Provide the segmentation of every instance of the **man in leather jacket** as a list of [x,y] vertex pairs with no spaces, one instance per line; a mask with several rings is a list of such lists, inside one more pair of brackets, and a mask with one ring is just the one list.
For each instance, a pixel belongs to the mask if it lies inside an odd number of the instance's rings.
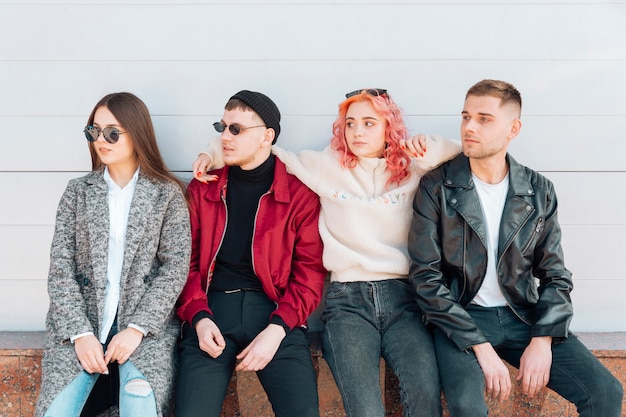
[[520,131],[521,96],[515,87],[503,81],[482,80],[468,90],[462,112],[461,135],[463,153],[422,178],[414,200],[414,214],[409,235],[410,277],[426,322],[434,327],[435,348],[443,387],[451,416],[488,416],[484,393],[503,402],[509,395],[512,383],[504,360],[518,368],[522,392],[531,397],[547,386],[575,404],[581,417],[620,417],[623,391],[620,383],[568,329],[573,313],[570,295],[573,285],[570,272],[565,268],[561,244],[561,231],[557,217],[557,199],[552,183],[540,174],[516,162],[507,152],[509,143]]

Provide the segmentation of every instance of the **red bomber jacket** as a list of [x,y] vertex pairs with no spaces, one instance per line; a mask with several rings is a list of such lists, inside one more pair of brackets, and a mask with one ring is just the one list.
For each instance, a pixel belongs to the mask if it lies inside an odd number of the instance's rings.
[[[261,197],[257,211],[252,242],[252,261],[255,274],[259,277],[265,292],[278,306],[269,318],[278,315],[290,329],[306,325],[306,320],[320,303],[326,272],[322,263],[323,245],[319,236],[318,223],[320,208],[319,197],[292,175],[287,173],[284,164],[276,157],[274,179],[269,191]],[[227,224],[227,209],[226,202],[228,167],[210,172],[219,176],[219,180],[206,184],[193,179],[188,187],[192,240],[192,249],[189,276],[178,301],[177,314],[181,319],[190,323],[196,314],[202,311],[211,312],[208,306],[208,291],[217,254],[220,248]]]

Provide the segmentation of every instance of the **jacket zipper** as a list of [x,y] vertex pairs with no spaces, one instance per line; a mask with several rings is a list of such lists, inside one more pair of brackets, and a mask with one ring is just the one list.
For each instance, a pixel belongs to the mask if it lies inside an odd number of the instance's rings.
[[522,252],[523,253],[525,253],[534,239],[536,235],[540,232],[543,227],[544,222],[544,218],[540,217],[538,222],[528,243],[524,248]]
[[[224,239],[226,231],[226,225],[221,237],[220,242],[214,256],[209,265],[209,269],[208,269],[206,282],[205,293],[208,295],[209,288],[212,277],[213,266],[215,262],[220,249]],[[224,192],[226,188],[225,184],[220,193],[220,198],[224,206],[225,214],[226,218],[225,221],[225,225],[229,224],[228,223],[228,212]]]
[[258,201],[257,208],[254,219],[253,229],[253,233],[251,243],[251,257],[253,272],[258,276],[255,263],[254,244],[256,235],[256,231],[257,221],[259,213],[262,200],[273,191],[271,189],[266,192],[262,194]]
[[377,194],[377,190],[376,181],[377,176],[376,171],[380,168],[382,161],[383,160],[379,160],[377,166],[373,169],[372,174],[372,192],[370,196],[370,198],[375,198]]
[[[541,229],[545,220],[542,216],[535,227],[528,244],[521,253],[524,253],[528,248],[530,244],[534,239],[537,234]],[[517,312],[515,308],[512,307],[512,304],[508,298],[505,291],[501,288],[502,293],[511,307],[511,311],[513,311],[516,316],[523,322],[531,326],[531,323],[526,320]],[[501,263],[501,257],[499,257],[498,262],[496,266],[496,271],[498,271]],[[506,248],[504,248],[503,253],[509,248],[513,240],[512,238]],[[501,286],[500,280],[498,280],[498,285]]]

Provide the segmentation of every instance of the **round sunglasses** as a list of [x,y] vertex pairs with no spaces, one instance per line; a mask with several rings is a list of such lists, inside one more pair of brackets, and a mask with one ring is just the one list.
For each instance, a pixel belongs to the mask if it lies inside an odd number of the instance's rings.
[[266,125],[259,125],[255,126],[245,127],[235,124],[228,125],[222,122],[214,122],[213,126],[217,132],[221,133],[228,129],[231,134],[235,136],[239,135],[243,131],[249,129],[260,127],[266,127]]
[[83,131],[87,140],[93,142],[97,140],[101,133],[103,134],[104,138],[107,142],[112,144],[116,143],[119,139],[119,135],[126,133],[121,131],[115,127],[106,127],[103,129],[93,126],[86,126]]

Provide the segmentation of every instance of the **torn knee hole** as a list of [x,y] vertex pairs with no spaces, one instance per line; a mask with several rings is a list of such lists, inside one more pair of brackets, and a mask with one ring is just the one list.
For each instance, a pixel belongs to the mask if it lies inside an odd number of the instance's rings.
[[134,379],[130,381],[125,385],[125,391],[130,394],[141,396],[148,396],[152,391],[150,384],[146,380],[140,379]]

